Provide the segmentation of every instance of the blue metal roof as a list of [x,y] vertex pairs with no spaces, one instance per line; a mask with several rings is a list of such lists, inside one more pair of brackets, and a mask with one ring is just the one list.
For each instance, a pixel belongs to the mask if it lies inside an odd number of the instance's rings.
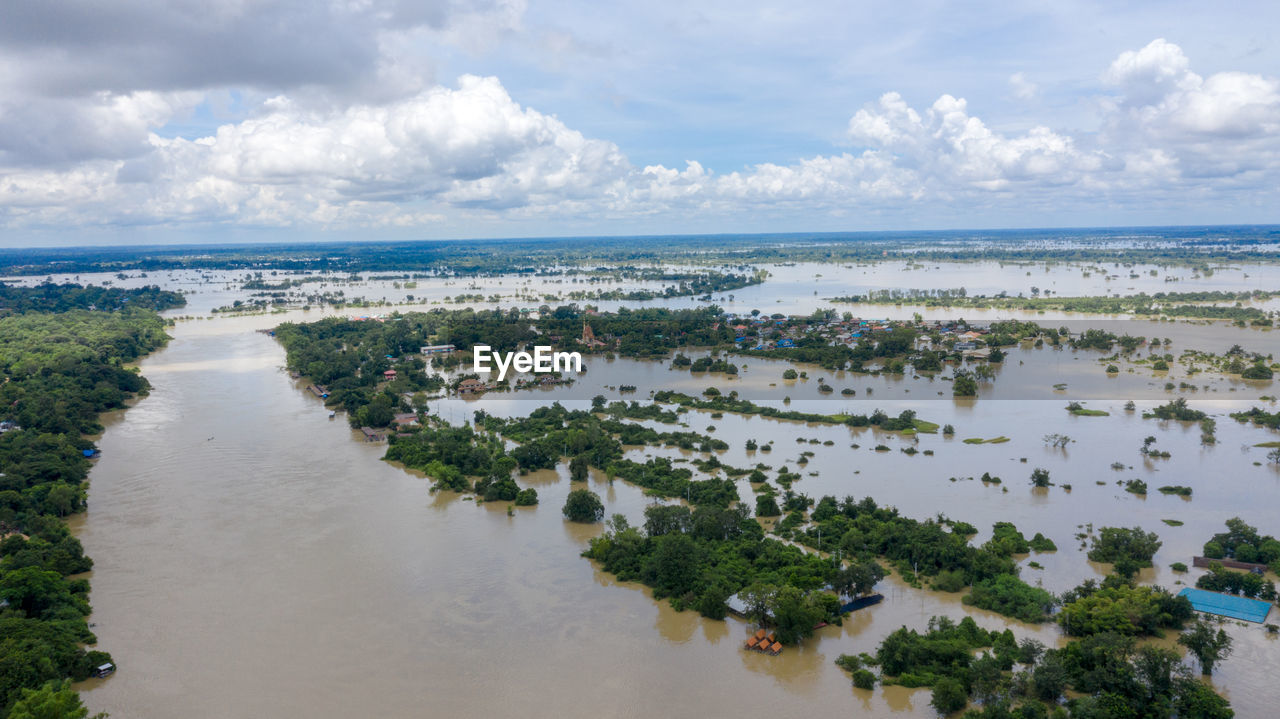
[[1260,623],[1266,619],[1271,607],[1269,602],[1192,588],[1185,588],[1180,591],[1178,596],[1184,596],[1189,600],[1196,611]]

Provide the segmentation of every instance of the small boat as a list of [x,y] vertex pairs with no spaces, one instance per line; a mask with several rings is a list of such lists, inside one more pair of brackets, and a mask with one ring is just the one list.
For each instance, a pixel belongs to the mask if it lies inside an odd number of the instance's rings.
[[332,411],[328,414],[329,419],[334,419],[336,416],[336,411]]

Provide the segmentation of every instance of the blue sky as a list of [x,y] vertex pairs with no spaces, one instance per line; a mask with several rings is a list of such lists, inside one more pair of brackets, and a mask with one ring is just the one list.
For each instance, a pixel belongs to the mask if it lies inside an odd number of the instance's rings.
[[1280,11],[1274,3],[897,2],[892,4],[703,2],[645,3],[401,0],[324,4],[286,0],[217,3],[65,0],[0,8],[0,245],[506,236],[1276,222],[1280,196],[1280,46],[1273,38]]

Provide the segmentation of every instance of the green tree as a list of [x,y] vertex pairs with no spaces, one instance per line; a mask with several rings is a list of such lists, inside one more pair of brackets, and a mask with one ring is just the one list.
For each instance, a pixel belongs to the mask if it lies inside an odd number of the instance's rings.
[[37,566],[26,566],[3,574],[0,578],[0,597],[8,602],[10,606],[25,612],[28,617],[39,617],[58,606],[69,603],[74,604],[74,597],[70,594],[66,580],[56,572],[44,570]]
[[930,705],[943,717],[954,713],[964,708],[968,702],[968,694],[963,685],[958,679],[951,677],[943,677],[934,683]]
[[[88,715],[87,709],[83,706],[77,693],[71,688],[69,680],[48,681],[38,689],[23,689],[21,695],[8,714],[8,719],[82,719]],[[100,713],[95,718],[107,716]]]
[[587,489],[579,489],[570,492],[562,510],[565,517],[571,521],[585,523],[599,522],[604,516],[604,506],[598,495]]
[[958,397],[972,397],[976,396],[978,387],[977,382],[972,373],[962,370],[958,370],[955,375],[953,383],[953,396]]
[[985,704],[991,702],[999,695],[1004,679],[1004,673],[1001,666],[1001,661],[991,653],[985,653],[979,657],[973,660],[970,669],[970,679],[972,686],[972,690],[977,700]]
[[1207,676],[1211,675],[1215,664],[1229,655],[1232,650],[1232,639],[1222,628],[1216,627],[1210,622],[1200,617],[1190,629],[1179,636],[1178,643],[1185,647],[1194,655],[1200,663],[1203,675]]
[[756,496],[756,516],[761,517],[776,517],[781,515],[781,511],[775,499],[772,495],[764,494]]
[[579,455],[572,458],[569,464],[571,481],[586,481],[588,478],[588,462],[586,456]]
[[769,615],[770,608],[773,603],[774,596],[777,592],[777,587],[770,585],[758,583],[753,583],[739,593],[739,597],[743,600],[746,608],[745,612],[747,619],[757,624],[764,624]]
[[1088,557],[1091,561],[1118,564],[1126,559],[1138,567],[1150,567],[1152,558],[1163,544],[1154,532],[1144,532],[1140,527],[1128,528],[1102,527],[1093,541]]
[[65,516],[71,513],[77,508],[79,496],[77,491],[69,485],[64,483],[58,483],[51,488],[45,500],[45,506],[59,516]]
[[651,584],[655,589],[655,595],[666,596],[681,596],[693,590],[700,580],[701,548],[695,540],[687,534],[679,533],[668,533],[654,539],[654,551],[651,556],[651,566],[645,571],[652,574]]
[[854,686],[860,689],[868,690],[873,689],[876,681],[876,675],[865,668],[856,670],[852,674],[852,682]]
[[815,627],[826,615],[817,592],[806,592],[790,584],[779,587],[773,596],[770,606],[770,613],[777,631],[778,640],[785,644],[793,644],[803,638],[811,635]]
[[1030,481],[1033,486],[1040,488],[1046,488],[1051,486],[1050,475],[1048,470],[1043,468],[1036,468],[1031,472]]
[[884,570],[874,559],[860,562],[856,562],[840,570],[832,584],[841,594],[852,597],[859,597],[870,593],[874,587],[886,575]]

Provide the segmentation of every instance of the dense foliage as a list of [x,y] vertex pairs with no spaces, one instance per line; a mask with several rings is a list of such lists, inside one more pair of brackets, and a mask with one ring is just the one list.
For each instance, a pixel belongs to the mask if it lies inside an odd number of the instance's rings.
[[[588,314],[573,304],[543,311],[536,321],[516,310],[435,310],[395,315],[383,322],[330,318],[306,324],[286,323],[276,328],[276,335],[286,349],[288,367],[329,390],[328,405],[346,410],[353,426],[384,427],[390,425],[396,413],[414,410],[408,398],[417,393],[437,392],[445,385],[445,377],[429,371],[424,359],[416,354],[423,345],[454,344],[460,353],[432,360],[434,369],[470,362],[469,350],[477,344],[489,345],[496,351],[509,352],[531,344],[547,344],[561,351],[600,352],[607,348],[580,344],[584,323],[592,327],[596,337],[608,338],[607,350],[634,357],[661,357],[684,345],[720,345],[732,339],[729,330],[718,322],[722,313],[714,307],[675,311],[663,309],[620,310],[610,314]],[[386,377],[388,369],[397,372],[392,380]]]
[[736,593],[746,605],[749,617],[774,625],[782,642],[791,644],[810,634],[818,623],[836,619],[840,603],[832,589],[842,575],[834,562],[765,537],[759,524],[750,518],[746,507],[699,506],[692,509],[678,505],[646,507],[644,527],[631,527],[622,515],[614,515],[605,534],[593,540],[584,555],[601,563],[603,569],[626,581],[640,581],[653,588],[656,598],[670,597],[676,609],[692,608],[709,617],[723,618],[728,598]]
[[[60,517],[82,510],[93,444],[83,435],[100,431],[99,413],[124,406],[125,400],[147,389],[146,380],[125,365],[165,343],[164,323],[154,312],[137,307],[155,299],[155,294],[145,291],[115,291],[109,296],[131,308],[116,313],[76,309],[58,314],[31,311],[0,318],[0,365],[5,381],[0,387],[0,419],[8,423],[0,437],[0,598],[8,604],[0,610],[0,716],[32,716],[25,707],[13,708],[21,695],[28,708],[64,690],[47,688],[46,681],[87,678],[93,668],[111,659],[106,653],[84,648],[97,642],[87,625],[89,583],[72,576],[89,570],[93,565]],[[63,291],[44,286],[9,307],[22,312],[65,300],[67,307],[78,307],[103,298],[76,288]]]
[[962,523],[945,524],[934,520],[921,521],[901,516],[895,508],[878,506],[871,498],[856,500],[851,496],[839,501],[830,496],[823,496],[809,515],[810,523],[782,521],[775,530],[780,535],[805,545],[848,558],[866,560],[881,558],[889,561],[909,583],[928,577],[936,590],[957,591],[971,585],[974,590],[963,599],[967,604],[998,612],[1029,622],[1046,621],[1055,602],[1051,594],[1018,578],[1016,565],[1010,555],[1028,550],[1028,543],[1012,524],[997,523],[994,539],[977,548],[969,542],[970,528]]
[[[903,627],[884,639],[874,655],[843,656],[836,662],[862,680],[860,686],[871,687],[875,679],[867,667],[880,667],[882,683],[933,687],[931,703],[942,715],[958,711],[973,701],[977,705],[964,714],[965,719],[1002,719],[1056,716],[1089,719],[1128,717],[1135,719],[1166,719],[1170,717],[1195,717],[1199,719],[1228,719],[1234,715],[1227,701],[1216,694],[1210,686],[1194,679],[1176,652],[1157,646],[1136,644],[1132,637],[1111,633],[1096,634],[1051,650],[1032,638],[1017,642],[1011,631],[986,631],[968,617],[957,623],[945,617],[933,617],[924,633]],[[1226,654],[1215,634],[1206,641],[1190,640],[1210,658]]]
[[1252,407],[1248,410],[1229,414],[1230,417],[1240,422],[1250,422],[1258,426],[1265,427],[1272,429],[1280,429],[1280,411],[1274,413],[1270,413],[1263,409],[1258,407]]
[[44,312],[59,313],[74,310],[90,310],[102,312],[114,312],[131,308],[146,309],[158,311],[180,307],[186,304],[185,298],[179,293],[162,289],[155,285],[133,289],[123,289],[92,285],[42,283],[32,287],[22,287],[0,282],[0,314],[20,314],[32,312]]
[[1114,575],[1109,577],[1100,585],[1093,580],[1088,580],[1061,596],[1062,608],[1056,619],[1068,635],[1085,636],[1108,633],[1129,636],[1158,636],[1164,628],[1179,628],[1191,618],[1193,612],[1190,602],[1184,597],[1176,596],[1159,587],[1137,586]]

